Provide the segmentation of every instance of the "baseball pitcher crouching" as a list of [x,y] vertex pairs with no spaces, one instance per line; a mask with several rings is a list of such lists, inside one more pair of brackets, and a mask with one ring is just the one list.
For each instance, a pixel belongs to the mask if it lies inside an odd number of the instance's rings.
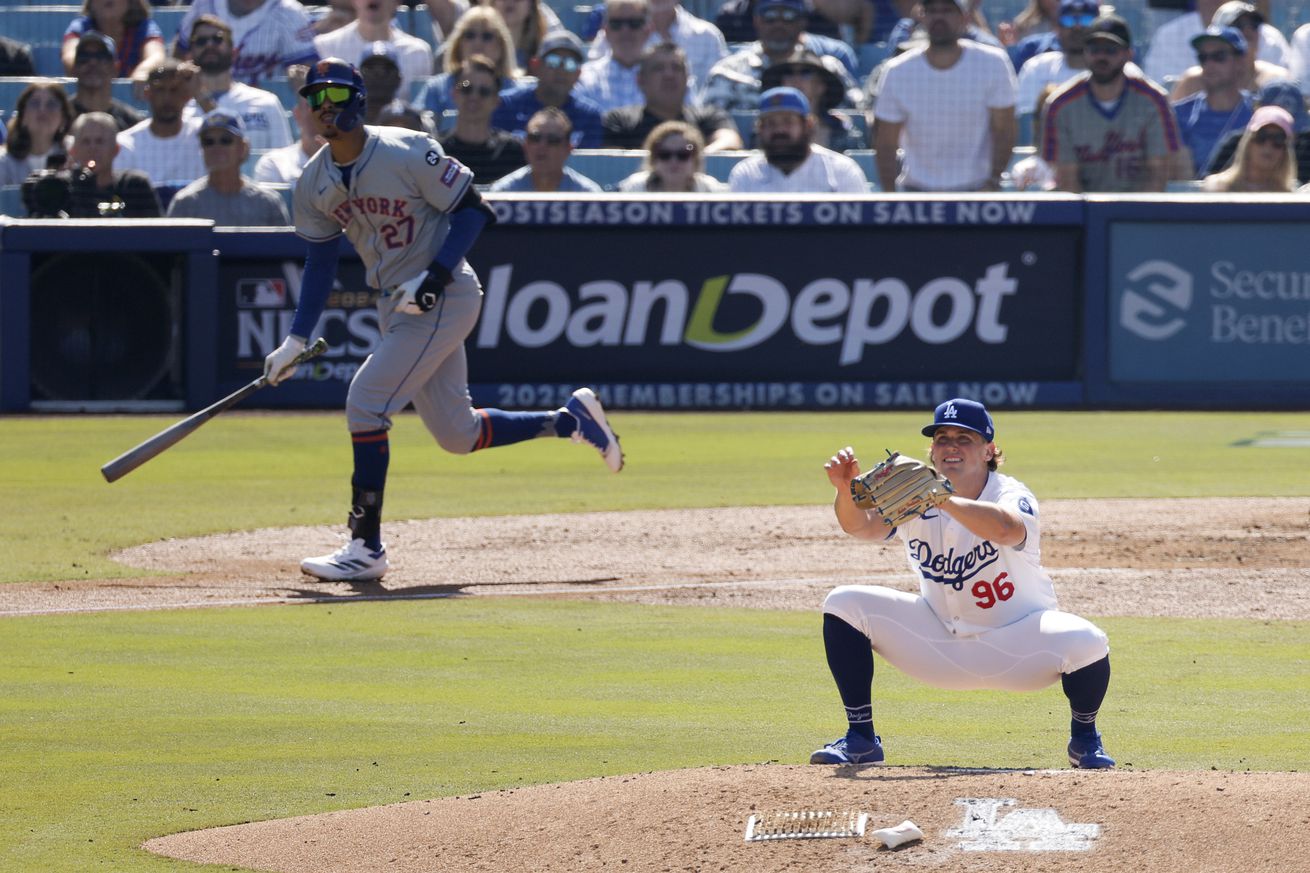
[[283,369],[301,351],[321,315],[336,272],[338,238],[344,231],[365,265],[367,283],[379,291],[380,343],[351,380],[346,409],[354,456],[349,542],[335,553],[302,561],[303,572],[327,580],[376,580],[387,571],[388,561],[379,526],[389,455],[388,432],[394,415],[411,402],[442,449],[459,454],[540,437],[568,437],[595,447],[612,472],[623,468],[622,447],[593,391],[579,388],[561,410],[530,412],[474,408],[470,400],[464,341],[478,320],[482,299],[481,284],[464,257],[494,214],[472,185],[473,174],[424,133],[362,124],[366,91],[358,70],[344,60],[329,58],[312,65],[300,93],[308,101],[315,132],[327,142],[308,162],[293,194],[295,229],[308,243],[302,289],[288,338],[265,359],[265,375],[273,385],[295,373]]
[[852,448],[843,448],[824,465],[836,493],[834,509],[842,529],[856,538],[887,542],[898,535],[921,587],[918,595],[878,586],[840,586],[825,599],[823,635],[827,659],[846,712],[848,733],[810,755],[813,764],[869,764],[884,761],[884,752],[872,719],[873,651],[906,674],[936,686],[951,689],[1039,690],[1060,680],[1071,707],[1071,737],[1066,751],[1074,768],[1109,769],[1116,763],[1105,753],[1095,721],[1110,679],[1109,648],[1105,633],[1085,619],[1059,610],[1051,579],[1041,566],[1039,508],[1035,497],[1022,482],[996,471],[1004,457],[995,442],[993,420],[983,404],[963,398],[941,403],[923,434],[932,438],[929,466],[894,454],[864,475]]

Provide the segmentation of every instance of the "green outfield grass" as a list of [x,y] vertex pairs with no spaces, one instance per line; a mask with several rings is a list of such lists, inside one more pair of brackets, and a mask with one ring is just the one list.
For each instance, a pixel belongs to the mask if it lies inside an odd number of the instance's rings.
[[[221,418],[112,486],[97,472],[103,463],[172,422],[176,417],[35,417],[0,419],[0,492],[10,516],[0,530],[0,582],[122,577],[142,574],[106,559],[117,548],[152,540],[230,530],[302,524],[341,523],[349,496],[350,450],[341,414],[264,415],[235,413]],[[440,452],[413,414],[397,419],[387,500],[389,519],[693,506],[822,503],[830,491],[820,465],[836,449],[851,443],[866,458],[877,458],[885,447],[921,456],[928,440],[918,435],[924,413],[619,414],[614,416],[630,462],[621,476],[608,475],[591,449],[549,439],[460,457]],[[1305,480],[1287,471],[1310,467],[1310,448],[1259,448],[1233,444],[1267,430],[1310,430],[1310,417],[1294,413],[1012,413],[998,414],[998,442],[1009,454],[1008,472],[1023,479],[1041,497],[1226,496],[1306,494]]]
[[[844,731],[843,711],[827,677],[816,614],[470,598],[461,600],[65,616],[6,620],[0,640],[0,733],[4,738],[0,868],[17,871],[192,869],[134,848],[151,836],[203,827],[594,776],[716,764],[764,762],[803,763],[811,749]],[[1114,645],[1114,682],[1101,721],[1110,751],[1132,768],[1306,769],[1310,759],[1301,731],[1310,700],[1310,662],[1305,657],[1306,624],[1104,619]],[[1062,768],[1068,709],[1057,686],[1035,694],[941,692],[913,682],[880,664],[874,706],[891,763]]]
[[[469,598],[448,600],[0,618],[0,871],[192,870],[136,849],[143,839],[179,830],[600,775],[714,764],[774,761],[797,763],[842,730],[842,713],[824,662],[817,615],[802,613]],[[106,557],[116,548],[159,538],[291,524],[340,523],[348,495],[349,449],[340,415],[237,415],[224,416],[115,486],[103,483],[98,466],[172,421],[172,417],[37,417],[0,419],[0,493],[9,512],[0,532],[2,582],[138,575]],[[827,502],[822,460],[848,442],[871,460],[885,447],[922,455],[922,413],[702,415],[617,413],[630,467],[611,477],[591,450],[547,440],[462,458],[441,454],[410,415],[394,431],[388,517]],[[1310,764],[1303,723],[1310,706],[1310,626],[1304,623],[1105,618],[1114,650],[1114,680],[1101,721],[1111,753],[1132,768],[1305,770]],[[1310,430],[1306,416],[1290,414],[1135,414],[1027,412],[997,416],[1008,469],[1044,497],[1305,495],[1310,449],[1238,446],[1263,431]],[[1068,710],[1057,686],[1035,695],[943,692],[912,682],[880,664],[875,699],[877,724],[893,763],[1029,767],[1062,766]]]

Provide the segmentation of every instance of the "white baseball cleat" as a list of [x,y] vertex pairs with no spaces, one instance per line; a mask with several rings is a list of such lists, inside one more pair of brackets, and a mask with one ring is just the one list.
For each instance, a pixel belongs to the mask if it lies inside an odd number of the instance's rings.
[[618,436],[608,424],[606,415],[599,400],[590,388],[580,388],[575,390],[564,408],[578,423],[578,427],[572,435],[573,442],[585,442],[596,448],[611,471],[617,473],[624,467],[624,458]]
[[332,554],[304,559],[301,563],[302,572],[326,581],[370,581],[382,578],[389,567],[384,544],[380,550],[375,551],[366,546],[363,539],[354,539]]

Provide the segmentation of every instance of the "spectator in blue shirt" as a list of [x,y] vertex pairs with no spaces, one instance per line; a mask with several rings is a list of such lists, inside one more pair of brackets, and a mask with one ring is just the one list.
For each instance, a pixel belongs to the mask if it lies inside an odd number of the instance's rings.
[[1235,131],[1242,131],[1252,115],[1254,107],[1251,95],[1240,89],[1243,59],[1249,48],[1243,34],[1235,28],[1211,26],[1191,41],[1202,71],[1203,90],[1173,104],[1181,136],[1191,153],[1193,178],[1203,178],[1218,147]]
[[490,190],[496,192],[583,192],[598,193],[603,190],[596,182],[566,166],[567,161],[572,151],[570,143],[571,124],[566,114],[556,107],[547,107],[534,114],[528,122],[524,142],[524,149],[528,165],[503,177],[492,184]]
[[521,136],[536,113],[547,107],[559,108],[570,120],[572,146],[582,148],[600,148],[603,138],[602,112],[593,101],[574,93],[586,54],[586,48],[578,37],[567,31],[554,31],[542,41],[540,54],[529,61],[529,72],[537,77],[536,85],[526,84],[513,90],[502,92],[500,106],[492,117],[492,126]]

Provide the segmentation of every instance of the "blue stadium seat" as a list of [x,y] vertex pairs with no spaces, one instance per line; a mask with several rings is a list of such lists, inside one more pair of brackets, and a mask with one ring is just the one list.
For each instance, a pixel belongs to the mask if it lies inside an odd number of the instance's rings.
[[891,47],[884,43],[867,43],[858,46],[858,68],[857,73],[859,81],[863,81],[873,69],[891,54]]
[[171,48],[175,36],[189,8],[189,4],[184,6],[152,7],[152,15],[161,29],[166,44]]
[[628,176],[640,169],[644,152],[636,150],[598,149],[578,149],[573,151],[568,163],[571,168],[594,181],[607,191],[616,190],[618,183]]
[[705,172],[719,181],[727,182],[732,169],[738,162],[752,154],[750,151],[731,151],[711,154],[705,156]]
[[878,181],[875,159],[876,151],[871,149],[861,149],[859,150],[850,150],[844,154],[855,160],[860,167],[869,183],[869,190],[874,193],[881,190]]
[[26,212],[21,199],[21,186],[12,185],[0,187],[0,215],[15,217],[26,217]]
[[433,31],[431,16],[428,12],[426,4],[418,4],[406,9],[400,9],[397,14],[406,33],[422,39],[435,49],[437,45]]

